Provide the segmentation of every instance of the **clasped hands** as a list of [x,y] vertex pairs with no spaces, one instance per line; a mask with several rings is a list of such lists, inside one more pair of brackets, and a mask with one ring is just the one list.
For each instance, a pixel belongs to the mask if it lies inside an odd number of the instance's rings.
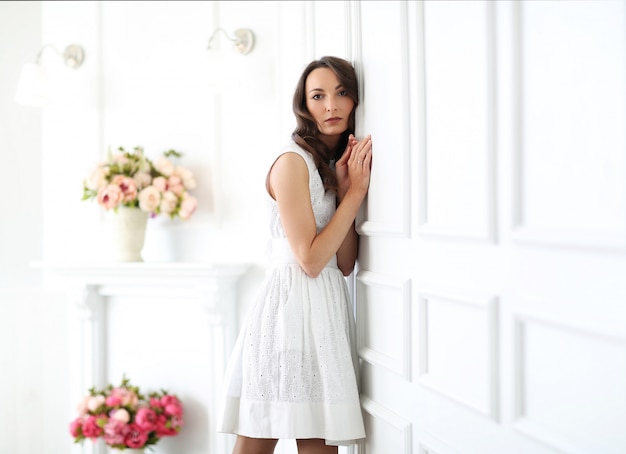
[[372,155],[372,147],[371,134],[359,141],[351,134],[350,134],[346,148],[342,156],[336,163],[336,171],[338,187],[338,195],[341,200],[349,190],[357,191],[364,197],[369,187],[370,176]]

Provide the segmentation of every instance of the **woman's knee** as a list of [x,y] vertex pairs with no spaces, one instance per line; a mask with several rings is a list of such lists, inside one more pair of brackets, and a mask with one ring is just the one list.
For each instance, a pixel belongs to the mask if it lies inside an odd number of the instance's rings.
[[298,454],[337,454],[339,449],[335,446],[326,445],[325,439],[298,439],[297,442],[298,450]]
[[273,454],[276,445],[278,440],[272,439],[252,438],[238,435],[233,452],[233,454]]

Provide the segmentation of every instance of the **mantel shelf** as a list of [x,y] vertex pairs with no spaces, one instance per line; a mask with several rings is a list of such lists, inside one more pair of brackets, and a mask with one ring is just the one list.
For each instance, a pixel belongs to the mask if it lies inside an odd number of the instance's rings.
[[119,263],[50,263],[36,262],[33,266],[50,272],[55,275],[66,278],[78,279],[87,284],[128,283],[139,284],[144,281],[152,281],[166,279],[180,281],[178,280],[226,279],[236,279],[240,277],[246,272],[250,265],[245,263],[185,262],[141,262]]

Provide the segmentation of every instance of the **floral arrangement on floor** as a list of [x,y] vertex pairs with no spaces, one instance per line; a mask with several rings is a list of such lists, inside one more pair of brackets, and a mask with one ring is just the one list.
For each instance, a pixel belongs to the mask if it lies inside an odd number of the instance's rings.
[[98,204],[106,209],[117,211],[119,206],[137,208],[150,213],[154,217],[160,214],[167,215],[172,219],[177,216],[186,221],[197,209],[197,200],[187,192],[196,188],[196,182],[190,170],[173,164],[170,157],[180,158],[182,154],[174,150],[167,150],[153,161],[145,157],[142,146],[137,146],[130,152],[121,147],[114,152],[108,151],[106,161],[99,164],[83,182],[83,200],[96,199]]
[[139,388],[131,385],[128,379],[124,377],[120,386],[116,387],[110,385],[102,390],[90,389],[88,395],[84,397],[78,406],[79,416],[70,423],[69,431],[76,443],[81,443],[88,438],[94,441],[101,437],[108,446],[122,450],[127,448],[134,449],[139,449],[156,444],[163,437],[177,435],[183,425],[183,406],[177,397],[165,391],[151,393],[147,399],[140,393]]

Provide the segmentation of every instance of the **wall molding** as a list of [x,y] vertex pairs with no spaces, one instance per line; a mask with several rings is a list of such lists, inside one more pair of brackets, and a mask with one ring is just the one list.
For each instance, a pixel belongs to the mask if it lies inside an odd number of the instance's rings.
[[576,249],[611,250],[618,252],[626,252],[626,232],[616,233],[586,231],[573,229],[536,227],[528,224],[525,211],[526,201],[524,197],[524,186],[526,182],[524,168],[524,158],[525,148],[523,139],[525,126],[523,121],[525,104],[523,73],[524,68],[523,53],[524,38],[523,27],[523,2],[515,2],[511,4],[512,18],[511,30],[513,47],[512,51],[513,79],[513,139],[512,150],[513,154],[512,183],[513,194],[512,199],[513,207],[511,231],[511,236],[514,241],[520,244],[528,244],[549,247],[564,247]]
[[[434,391],[443,396],[495,421],[500,421],[500,382],[499,378],[500,368],[498,344],[499,346],[498,298],[492,295],[478,294],[472,294],[468,292],[429,290],[418,290],[418,317],[417,358],[418,370],[417,375],[419,384]],[[484,384],[489,391],[484,405],[478,406],[446,388],[445,384],[429,374],[428,339],[428,306],[431,298],[435,300],[441,300],[463,306],[468,306],[484,312],[487,328],[487,358],[488,364],[486,373],[488,382]]]
[[[380,366],[401,376],[410,382],[411,378],[411,359],[412,355],[411,346],[411,290],[410,281],[363,270],[357,274],[357,287],[361,286],[361,290],[357,291],[357,295],[362,295],[364,291],[363,287],[385,287],[397,292],[402,296],[400,302],[402,314],[402,350],[399,354],[400,358],[394,358],[383,352],[377,351],[366,344],[364,337],[365,329],[363,322],[362,308],[357,296],[356,313],[357,335],[357,349],[361,358],[371,364]],[[381,302],[381,304],[388,304],[388,302]]]
[[513,346],[514,356],[513,369],[514,385],[512,426],[517,432],[538,442],[551,449],[557,449],[561,451],[576,454],[584,454],[588,451],[577,446],[566,439],[555,434],[545,427],[529,418],[525,409],[525,403],[527,391],[526,387],[525,346],[526,342],[525,331],[530,324],[537,325],[557,331],[592,338],[611,343],[617,343],[626,350],[626,333],[622,331],[601,331],[597,328],[566,323],[562,321],[529,312],[516,311],[512,313],[513,331]]
[[[361,396],[361,404],[364,412],[372,416],[376,421],[376,419],[384,421],[388,424],[397,429],[402,439],[403,450],[395,454],[412,454],[412,424],[375,401],[366,396]],[[365,441],[360,440],[358,450],[359,454],[367,454],[367,450],[365,445]],[[370,453],[373,454],[379,454],[377,453]]]
[[[402,164],[397,166],[401,171],[402,190],[393,196],[402,199],[399,204],[401,208],[399,216],[394,219],[370,219],[369,209],[364,210],[365,219],[356,226],[359,234],[367,236],[378,236],[406,238],[410,237],[411,189],[410,173],[411,169],[411,134],[412,114],[409,94],[401,99],[401,115],[402,123],[400,127],[402,147]],[[410,64],[408,38],[409,31],[407,2],[400,2],[396,4],[399,9],[398,16],[399,24],[397,33],[401,36],[400,43],[401,48],[400,52],[401,58],[400,70],[402,86],[410,90]],[[363,54],[361,10],[362,6],[359,2],[351,2],[355,5],[352,9],[353,37],[352,48],[359,81],[365,81],[361,63],[364,59]],[[366,83],[360,83],[360,97],[362,106],[367,102],[363,87]],[[364,124],[362,120],[357,119],[357,133],[364,133]],[[357,118],[363,118],[362,112]],[[389,3],[391,8],[395,3]],[[374,154],[376,153],[374,144]]]
[[485,10],[487,29],[487,37],[485,45],[487,58],[487,123],[486,166],[485,173],[487,177],[486,198],[485,202],[486,212],[485,228],[471,228],[467,226],[439,224],[428,220],[428,151],[427,147],[426,66],[425,19],[424,6],[421,1],[416,8],[418,29],[422,32],[417,34],[418,42],[416,47],[418,64],[417,80],[418,102],[416,109],[418,113],[418,131],[419,143],[417,156],[419,169],[418,196],[419,205],[418,214],[418,234],[427,237],[439,237],[491,243],[497,242],[497,193],[498,189],[496,177],[497,167],[496,156],[497,140],[496,136],[497,124],[497,114],[496,110],[497,100],[497,67],[495,41],[496,32],[495,7],[492,2],[485,2]]

